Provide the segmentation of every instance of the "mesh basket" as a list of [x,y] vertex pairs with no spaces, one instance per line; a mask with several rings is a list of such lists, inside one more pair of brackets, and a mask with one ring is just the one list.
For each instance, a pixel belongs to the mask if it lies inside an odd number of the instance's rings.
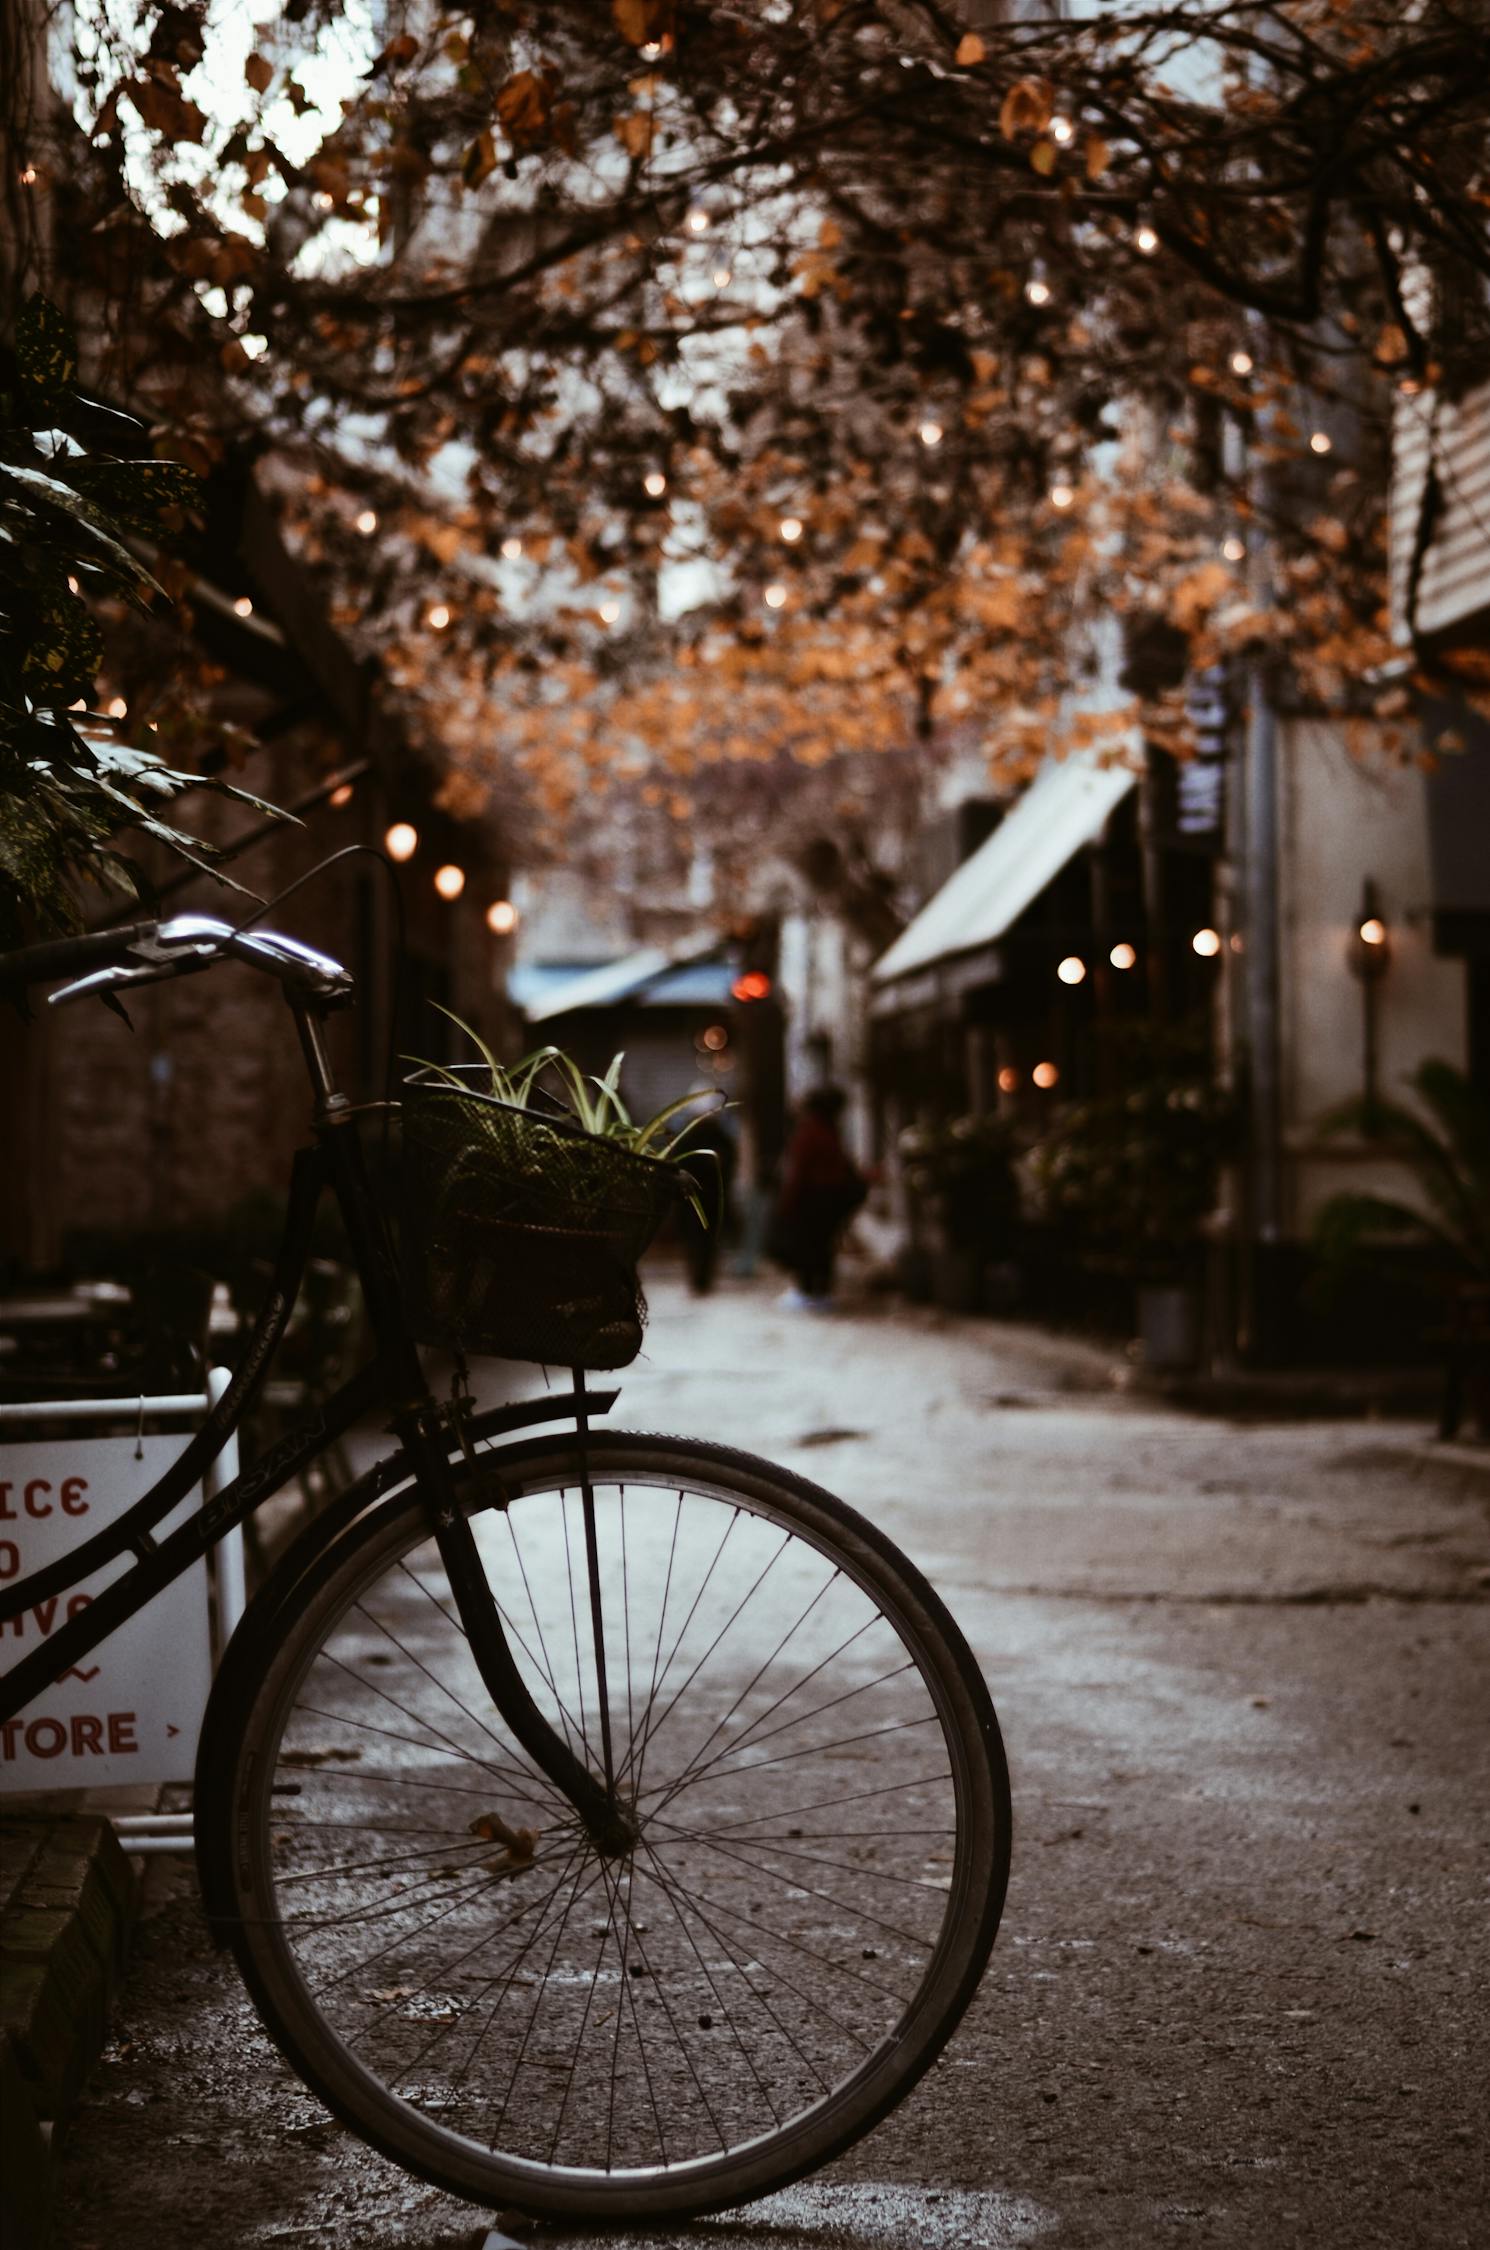
[[677,1168],[585,1132],[569,1121],[509,1105],[475,1089],[418,1077],[403,1088],[404,1211],[403,1271],[411,1318],[417,1340],[460,1351],[599,1371],[628,1365],[640,1349],[646,1310],[637,1271],[640,1258],[685,1184]]

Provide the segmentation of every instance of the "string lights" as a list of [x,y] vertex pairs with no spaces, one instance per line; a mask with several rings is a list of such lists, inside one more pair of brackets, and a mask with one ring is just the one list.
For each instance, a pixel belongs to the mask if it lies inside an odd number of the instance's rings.
[[1056,973],[1061,982],[1069,986],[1075,986],[1083,982],[1087,974],[1086,965],[1080,957],[1068,956],[1059,963]]
[[487,927],[496,936],[507,936],[515,931],[520,917],[517,907],[508,899],[499,899],[489,905],[485,917]]
[[438,602],[427,611],[427,621],[432,630],[441,631],[448,627],[451,621],[451,612],[447,605]]
[[1060,1074],[1057,1065],[1049,1060],[1036,1063],[1031,1072],[1033,1084],[1042,1090],[1050,1090],[1058,1083]]
[[411,859],[418,847],[418,833],[412,824],[403,821],[392,824],[384,836],[384,848],[390,860],[402,864]]
[[1222,939],[1214,928],[1204,927],[1194,933],[1191,942],[1193,951],[1202,958],[1214,958],[1222,949]]
[[782,608],[787,600],[787,588],[779,583],[772,583],[765,588],[763,598],[767,606],[774,610]]
[[1127,941],[1121,941],[1113,946],[1109,954],[1110,965],[1121,971],[1131,970],[1136,964],[1137,960],[1136,949]]
[[236,616],[246,619],[253,614],[253,604],[251,599],[245,595],[235,599],[232,606]]
[[1051,292],[1048,282],[1036,275],[1028,281],[1025,288],[1025,294],[1029,302],[1037,306],[1042,306],[1050,300]]
[[787,544],[794,544],[801,539],[804,528],[802,521],[793,515],[781,518],[778,529],[781,540]]
[[1321,430],[1315,430],[1311,435],[1309,441],[1310,450],[1320,456],[1327,455],[1332,449],[1332,441],[1328,433]]
[[434,886],[439,896],[447,902],[452,903],[462,895],[466,882],[465,870],[452,863],[448,863],[437,869],[433,878]]
[[646,475],[643,481],[646,493],[653,498],[660,498],[667,490],[667,478],[661,471],[653,470]]
[[361,511],[355,519],[355,525],[358,532],[365,537],[373,535],[378,527],[378,517],[374,509],[368,508]]
[[1075,493],[1073,486],[1064,481],[1058,481],[1051,486],[1049,495],[1052,506],[1059,510],[1067,509],[1074,503]]
[[519,536],[510,535],[502,540],[500,550],[503,557],[511,561],[519,559],[523,553],[523,541]]
[[1135,244],[1140,253],[1147,256],[1153,254],[1159,247],[1159,237],[1153,228],[1147,225],[1142,225],[1136,231],[1134,238]]
[[929,449],[938,445],[941,441],[944,433],[941,425],[933,419],[928,419],[921,422],[918,429],[918,436],[923,446]]
[[613,597],[609,597],[600,603],[598,613],[602,621],[607,625],[616,623],[621,614],[621,604]]
[[1241,378],[1253,372],[1254,362],[1250,354],[1240,349],[1232,353],[1230,363],[1232,372]]
[[1246,549],[1244,541],[1233,534],[1223,541],[1221,551],[1227,561],[1235,563],[1245,559]]

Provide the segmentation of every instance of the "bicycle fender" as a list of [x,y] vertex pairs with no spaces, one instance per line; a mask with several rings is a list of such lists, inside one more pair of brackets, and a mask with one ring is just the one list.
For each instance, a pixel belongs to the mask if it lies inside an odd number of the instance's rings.
[[[201,1899],[215,1945],[225,1945],[231,1912],[228,1824],[219,1802],[232,1768],[232,1752],[250,1695],[266,1659],[272,1627],[281,1608],[300,1581],[379,1499],[411,1480],[415,1470],[401,1448],[373,1464],[299,1532],[251,1600],[222,1657],[210,1691],[199,1740],[194,1776],[195,1852]],[[474,1442],[540,1424],[609,1410],[620,1393],[614,1390],[516,1402],[473,1416],[465,1428]],[[461,1447],[451,1447],[452,1464],[459,1470],[466,1457]],[[500,1451],[478,1459],[501,1459]]]

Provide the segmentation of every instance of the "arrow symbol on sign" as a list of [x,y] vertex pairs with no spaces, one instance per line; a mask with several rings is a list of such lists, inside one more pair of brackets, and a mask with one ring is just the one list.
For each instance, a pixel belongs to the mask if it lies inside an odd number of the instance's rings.
[[166,1731],[169,1739],[175,1737],[180,1731],[177,1726],[167,1723]]
[[98,1676],[101,1667],[95,1666],[85,1669],[81,1669],[77,1667],[70,1667],[63,1677],[74,1677],[85,1683]]

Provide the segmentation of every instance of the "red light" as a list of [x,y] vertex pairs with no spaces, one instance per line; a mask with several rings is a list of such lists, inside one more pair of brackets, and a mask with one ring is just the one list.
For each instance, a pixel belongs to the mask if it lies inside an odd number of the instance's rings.
[[750,971],[745,973],[733,983],[731,989],[733,997],[741,1003],[765,999],[770,993],[772,988],[770,976],[758,971]]

